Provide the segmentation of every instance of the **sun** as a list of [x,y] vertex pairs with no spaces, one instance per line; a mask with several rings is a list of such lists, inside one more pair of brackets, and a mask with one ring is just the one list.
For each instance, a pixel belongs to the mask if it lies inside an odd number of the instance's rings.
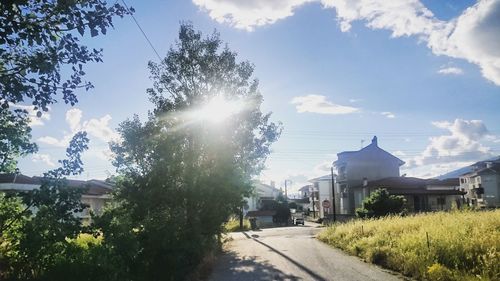
[[221,123],[239,112],[243,109],[243,102],[236,100],[228,100],[220,95],[216,96],[210,100],[196,112],[198,118],[209,121],[213,123]]

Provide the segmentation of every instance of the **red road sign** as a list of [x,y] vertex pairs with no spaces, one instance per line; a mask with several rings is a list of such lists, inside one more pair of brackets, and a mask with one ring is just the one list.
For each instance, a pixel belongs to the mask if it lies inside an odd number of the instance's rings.
[[330,201],[328,200],[324,200],[322,203],[323,208],[330,208]]

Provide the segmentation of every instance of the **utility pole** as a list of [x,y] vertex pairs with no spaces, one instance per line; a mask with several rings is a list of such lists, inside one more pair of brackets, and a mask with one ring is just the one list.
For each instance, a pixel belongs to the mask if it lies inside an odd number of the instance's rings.
[[312,206],[313,210],[313,218],[316,218],[315,211],[315,197],[314,186],[313,184],[312,191],[312,196],[313,208]]
[[333,217],[333,221],[336,222],[336,211],[335,194],[334,176],[333,169],[333,165],[331,168],[331,177],[332,191],[332,195]]
[[287,191],[287,181],[285,178],[285,198],[288,202]]

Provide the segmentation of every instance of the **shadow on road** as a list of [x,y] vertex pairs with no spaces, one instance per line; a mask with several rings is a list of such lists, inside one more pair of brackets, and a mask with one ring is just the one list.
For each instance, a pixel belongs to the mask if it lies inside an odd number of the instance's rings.
[[259,240],[255,239],[252,239],[256,242],[268,248],[279,255],[286,259],[293,264],[298,267],[302,270],[306,272],[315,280],[327,280],[322,277],[318,275],[308,268],[299,263],[288,256],[284,254],[280,251],[269,245]]
[[302,279],[296,276],[285,273],[267,262],[268,261],[257,260],[257,257],[252,256],[248,257],[239,257],[234,251],[227,251],[221,258],[219,264],[224,265],[225,269],[219,268],[215,268],[214,272],[210,279],[214,281],[225,280],[236,280],[240,281],[255,280],[289,280],[293,281]]

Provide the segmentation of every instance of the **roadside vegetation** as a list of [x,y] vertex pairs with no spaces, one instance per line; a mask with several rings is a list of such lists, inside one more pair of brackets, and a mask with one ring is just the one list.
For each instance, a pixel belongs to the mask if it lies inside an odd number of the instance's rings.
[[319,240],[357,256],[365,260],[399,272],[419,280],[500,280],[500,209],[490,211],[460,211],[431,213],[404,217],[396,216],[389,216],[377,219],[357,220],[342,224],[331,225],[318,235]]
[[244,219],[243,222],[243,228],[240,228],[240,221],[238,217],[231,217],[224,225],[224,229],[226,232],[245,231],[250,230],[251,227],[250,222],[248,219]]

